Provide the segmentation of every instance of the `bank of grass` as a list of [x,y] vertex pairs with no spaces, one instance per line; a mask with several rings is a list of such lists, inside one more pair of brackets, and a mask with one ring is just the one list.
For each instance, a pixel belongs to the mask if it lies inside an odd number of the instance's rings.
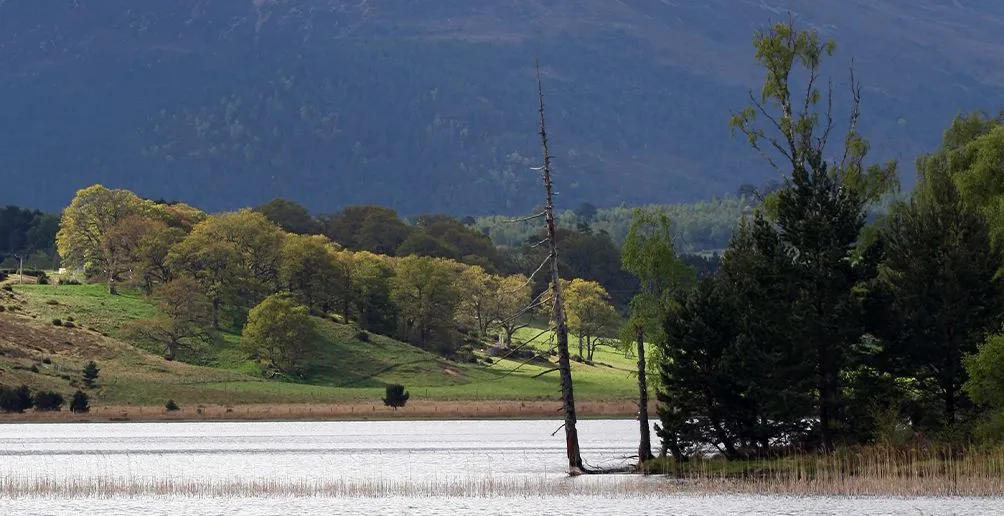
[[953,448],[945,446],[899,447],[875,446],[841,449],[830,455],[801,454],[775,458],[729,461],[719,458],[694,458],[685,462],[677,462],[669,458],[658,458],[643,464],[644,473],[659,475],[695,486],[701,490],[730,492],[823,495],[893,495],[1004,496],[1004,447],[973,447]]
[[[320,339],[316,357],[308,364],[303,382],[265,380],[258,374],[257,365],[246,359],[239,349],[240,335],[226,331],[219,342],[195,351],[180,353],[178,361],[168,362],[159,356],[164,351],[154,344],[131,341],[126,328],[131,321],[157,316],[156,307],[139,293],[126,290],[115,296],[108,295],[103,285],[18,285],[0,303],[14,307],[0,315],[0,382],[13,385],[25,383],[35,389],[51,389],[68,394],[79,386],[79,372],[88,359],[97,361],[102,369],[97,388],[90,392],[95,407],[147,407],[153,415],[169,398],[185,406],[262,406],[290,407],[301,404],[326,404],[379,403],[385,385],[396,382],[406,386],[414,401],[461,402],[460,407],[474,407],[477,401],[490,406],[492,401],[551,402],[558,400],[560,393],[558,376],[552,365],[497,359],[476,364],[452,362],[418,348],[383,336],[370,334],[361,339],[356,327],[318,319]],[[618,358],[618,351],[600,347],[596,365],[574,364],[576,395],[581,403],[619,402],[619,416],[633,416],[634,381],[629,359]],[[511,414],[520,412],[496,408],[495,413]],[[63,325],[51,324],[57,318]]]

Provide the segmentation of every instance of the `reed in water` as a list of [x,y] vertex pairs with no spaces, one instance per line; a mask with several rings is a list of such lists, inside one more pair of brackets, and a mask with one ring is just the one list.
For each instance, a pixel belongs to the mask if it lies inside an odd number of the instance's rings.
[[838,495],[915,495],[1004,496],[1004,447],[955,449],[947,447],[916,448],[874,447],[840,450],[830,455],[796,455],[777,458],[736,461],[694,459],[677,465],[670,460],[656,460],[647,464],[647,471],[690,484],[700,491],[719,492]]
[[904,450],[872,448],[854,451],[842,451],[829,456],[795,456],[769,460],[730,462],[715,460],[695,460],[679,466],[664,462],[665,474],[639,475],[601,475],[572,478],[552,475],[516,476],[475,475],[416,480],[399,478],[359,479],[234,478],[230,479],[101,477],[95,476],[49,478],[14,475],[0,477],[0,498],[50,497],[63,498],[136,496],[249,497],[311,496],[332,497],[536,497],[574,496],[641,497],[680,494],[725,494],[729,493],[795,495],[971,496],[1004,496],[1004,452],[1003,448],[971,449],[963,453],[951,450]]

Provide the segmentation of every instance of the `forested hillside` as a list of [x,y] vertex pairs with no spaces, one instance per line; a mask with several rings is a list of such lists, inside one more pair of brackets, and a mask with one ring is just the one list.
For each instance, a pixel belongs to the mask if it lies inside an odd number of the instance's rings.
[[170,2],[13,0],[0,3],[0,202],[55,211],[79,188],[98,182],[147,196],[181,199],[211,211],[259,204],[277,195],[294,200],[315,211],[332,213],[349,204],[370,203],[391,207],[408,216],[433,210],[460,216],[523,213],[540,202],[537,176],[527,169],[537,161],[533,58],[540,56],[552,126],[560,206],[567,209],[585,201],[603,207],[710,199],[735,191],[743,183],[758,184],[772,174],[743,144],[729,139],[728,110],[742,108],[761,77],[751,60],[750,34],[792,11],[798,20],[841,42],[836,57],[826,64],[839,98],[846,98],[847,69],[853,57],[863,88],[862,133],[871,136],[875,158],[911,157],[937,143],[940,131],[957,112],[980,107],[1002,94],[1004,6],[996,2],[892,1],[822,3],[808,0],[667,2],[502,0],[498,1],[188,0]]

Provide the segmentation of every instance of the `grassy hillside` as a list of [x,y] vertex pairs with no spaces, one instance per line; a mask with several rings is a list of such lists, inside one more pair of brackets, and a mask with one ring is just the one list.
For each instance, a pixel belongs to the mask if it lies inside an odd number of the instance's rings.
[[[554,371],[536,378],[550,367],[498,359],[491,363],[461,364],[443,359],[418,348],[380,335],[370,335],[367,343],[358,339],[355,327],[318,319],[321,340],[318,355],[308,363],[306,384],[266,380],[251,374],[254,369],[238,350],[239,334],[229,333],[216,345],[181,355],[174,363],[161,358],[162,349],[144,343],[128,342],[127,322],[156,315],[156,307],[135,291],[110,297],[100,285],[14,285],[11,291],[0,290],[0,377],[0,383],[10,385],[27,384],[35,389],[52,389],[68,394],[78,387],[80,371],[87,360],[96,360],[101,368],[98,388],[91,392],[95,405],[136,405],[161,406],[170,398],[183,405],[197,403],[221,405],[315,403],[378,401],[387,382],[405,384],[415,400],[554,400],[559,397],[558,376]],[[576,393],[581,401],[631,400],[634,394],[633,361],[611,350],[597,351],[597,365],[574,364]],[[55,318],[63,325],[53,325]]]

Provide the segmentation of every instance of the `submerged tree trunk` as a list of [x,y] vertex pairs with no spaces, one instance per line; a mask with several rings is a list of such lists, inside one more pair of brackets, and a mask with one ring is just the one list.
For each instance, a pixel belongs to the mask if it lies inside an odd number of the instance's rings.
[[543,97],[539,61],[537,67],[537,77],[540,123],[540,134],[543,151],[543,177],[546,197],[545,214],[548,236],[553,302],[553,311],[555,320],[558,360],[564,416],[564,427],[566,439],[566,451],[570,475],[577,475],[585,472],[580,453],[576,425],[577,421],[574,400],[568,341],[568,330],[563,306],[557,256],[557,251],[550,171],[550,159],[545,125]]
[[648,409],[648,397],[646,371],[646,362],[643,330],[641,326],[636,326],[637,349],[638,359],[637,363],[638,371],[639,399],[639,411],[638,415],[640,434],[640,441],[638,455],[639,467],[646,461],[652,459]]

